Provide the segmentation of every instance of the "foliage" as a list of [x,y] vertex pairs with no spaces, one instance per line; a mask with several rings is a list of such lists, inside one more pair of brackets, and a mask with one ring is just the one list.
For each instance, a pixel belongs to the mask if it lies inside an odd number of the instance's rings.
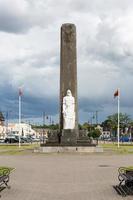
[[79,130],[82,130],[82,126],[83,125],[79,124],[78,125]]
[[42,128],[46,129],[57,130],[59,129],[59,124],[53,124],[49,125],[32,125],[31,124],[32,128],[37,128],[35,129],[39,128],[37,129],[44,129]]
[[82,126],[82,129],[86,130],[90,130],[90,126],[89,123],[85,122]]
[[101,126],[106,130],[108,130],[112,129],[112,121],[108,119],[107,119],[103,122],[102,122]]
[[49,125],[49,129],[56,130],[60,129],[59,128],[59,124],[51,124],[53,125]]
[[[102,124],[103,127],[110,130],[112,129],[113,130],[117,130],[118,118],[118,114],[116,113],[107,117],[107,121],[106,119]],[[127,113],[124,114],[120,113],[120,128],[123,128],[129,126],[131,122],[131,120],[129,116],[130,115],[125,114]]]
[[131,144],[120,144],[120,146],[118,149],[118,144],[116,143],[106,143],[108,144],[104,143],[106,144],[101,144],[102,148],[103,147],[105,153],[106,151],[109,152],[115,153],[126,154],[133,154],[133,145]]
[[88,134],[88,136],[93,138],[96,139],[94,138],[99,138],[101,134],[101,131],[98,129],[97,129],[90,131]]
[[37,145],[37,143],[35,144],[30,144],[26,145],[28,144],[24,145],[26,144],[21,144],[21,147],[18,146],[18,144],[14,144],[12,145],[13,144],[9,145],[11,144],[5,145],[0,145],[0,155],[23,155],[28,153],[28,152],[30,153],[29,149],[30,150],[32,150],[39,147],[40,146],[39,142]]
[[[10,172],[15,169],[10,167],[5,167],[1,166],[0,169],[0,175],[3,175],[4,172],[5,176],[7,172],[8,174],[8,170]],[[6,172],[6,170],[7,170],[7,171]]]

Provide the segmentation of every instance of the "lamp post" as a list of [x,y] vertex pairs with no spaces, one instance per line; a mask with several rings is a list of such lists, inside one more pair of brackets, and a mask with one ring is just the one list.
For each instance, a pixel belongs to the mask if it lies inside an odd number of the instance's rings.
[[21,131],[21,95],[19,95],[19,148],[21,145],[21,137],[20,139],[21,135],[20,137]]
[[44,143],[44,132],[45,120],[45,112],[43,112],[43,145]]

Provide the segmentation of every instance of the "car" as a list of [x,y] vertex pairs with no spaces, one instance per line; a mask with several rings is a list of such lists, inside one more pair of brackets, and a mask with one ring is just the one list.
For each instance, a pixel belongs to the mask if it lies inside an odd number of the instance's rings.
[[18,143],[19,142],[18,138],[17,138],[14,136],[9,136],[7,137],[6,137],[4,142],[7,143]]
[[40,142],[40,138],[32,138],[32,142]]
[[127,136],[122,136],[120,139],[121,142],[129,142],[130,140],[131,139]]
[[[17,135],[11,135],[11,134],[7,136],[4,141],[6,143],[19,143],[19,136]],[[20,138],[20,142],[23,143],[25,142],[22,136]]]
[[0,139],[0,143],[4,143],[5,139],[1,138]]

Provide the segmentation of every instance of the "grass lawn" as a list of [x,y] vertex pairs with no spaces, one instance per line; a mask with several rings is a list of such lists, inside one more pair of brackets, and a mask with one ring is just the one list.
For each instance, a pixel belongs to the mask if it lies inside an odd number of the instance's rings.
[[[31,153],[33,149],[40,146],[39,142],[37,145],[37,143],[35,144],[21,144],[21,147],[18,146],[18,144],[9,144],[5,145],[1,144],[0,147],[0,155],[17,155],[17,154],[21,155],[29,153]],[[100,144],[100,146],[102,146],[104,150],[104,152],[108,152],[118,154],[133,154],[133,144],[123,144],[125,143],[120,144],[120,146],[118,149],[117,143],[106,143],[104,144]]]
[[39,143],[37,144],[38,143],[33,144],[35,143],[31,144],[21,144],[20,148],[18,144],[9,144],[5,145],[5,144],[0,145],[0,150],[3,149],[31,149],[40,145]]
[[120,144],[120,145],[119,149],[117,143],[107,143],[109,144],[106,143],[104,144],[99,145],[102,146],[105,152],[107,151],[111,151],[115,153],[119,153],[123,154],[126,153],[124,154],[129,153],[131,153],[132,155],[133,151],[133,144],[123,144],[125,143]]
[[20,148],[18,145],[19,144],[9,144],[5,145],[1,144],[0,147],[0,155],[6,154],[10,155],[19,154],[25,154],[28,150],[32,150],[40,145],[39,143],[37,144],[21,144]]
[[7,167],[8,166],[4,167],[6,166],[0,166],[0,176],[4,174],[4,175],[8,175],[7,174],[12,172],[15,168]]

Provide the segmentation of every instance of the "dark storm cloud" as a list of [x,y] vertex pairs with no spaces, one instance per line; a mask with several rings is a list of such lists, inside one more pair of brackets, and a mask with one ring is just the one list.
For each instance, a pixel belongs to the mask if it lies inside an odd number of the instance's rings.
[[1,8],[0,10],[0,30],[5,32],[14,33],[18,33],[27,31],[27,28],[28,30],[30,26],[31,26],[29,22],[28,24],[26,17],[21,17],[23,18],[16,16],[15,16],[5,13],[1,12]]
[[[53,98],[38,98],[33,97],[30,95],[23,95],[22,98],[22,118],[33,118],[42,117],[42,113],[45,112],[47,116],[48,115],[54,115],[58,113],[58,98],[56,97],[53,102]],[[11,85],[7,85],[3,87],[1,87],[0,92],[0,98],[1,100],[0,105],[0,109],[4,114],[8,111],[10,115],[9,117],[12,118],[18,118],[18,91],[14,91],[14,90]]]
[[53,102],[53,99],[51,98],[37,98],[29,96],[25,96],[27,97],[23,97],[23,104],[22,102],[23,113],[25,117],[42,117],[42,113],[44,112],[48,115],[54,115],[58,113],[58,98],[56,97]]
[[[133,95],[131,86],[132,84],[133,69],[132,65],[133,61],[133,39],[132,35],[133,29],[132,23],[133,19],[132,11],[133,7],[133,0],[96,0],[92,1],[72,0],[68,0],[64,1],[60,0],[14,0],[14,4],[11,5],[11,0],[2,0],[0,3],[0,42],[1,46],[0,51],[0,74],[1,72],[0,87],[1,109],[10,109],[15,111],[18,116],[18,88],[21,84],[24,88],[23,105],[23,116],[32,116],[39,117],[43,110],[52,115],[58,114],[59,79],[60,45],[60,27],[62,23],[69,22],[75,23],[77,30],[77,38],[78,82],[79,109],[81,113],[81,118],[85,120],[85,113],[101,110],[101,120],[111,113],[117,111],[117,100],[113,100],[113,93],[119,86],[121,89],[121,111],[132,114],[133,100]],[[20,34],[7,34],[3,32],[14,33]]]
[[97,110],[103,110],[104,108],[104,104],[108,102],[104,102],[103,99],[98,99],[100,100],[95,99],[94,101],[94,99],[86,98],[81,98],[83,99],[79,99],[79,107],[82,111],[87,112],[93,112]]

